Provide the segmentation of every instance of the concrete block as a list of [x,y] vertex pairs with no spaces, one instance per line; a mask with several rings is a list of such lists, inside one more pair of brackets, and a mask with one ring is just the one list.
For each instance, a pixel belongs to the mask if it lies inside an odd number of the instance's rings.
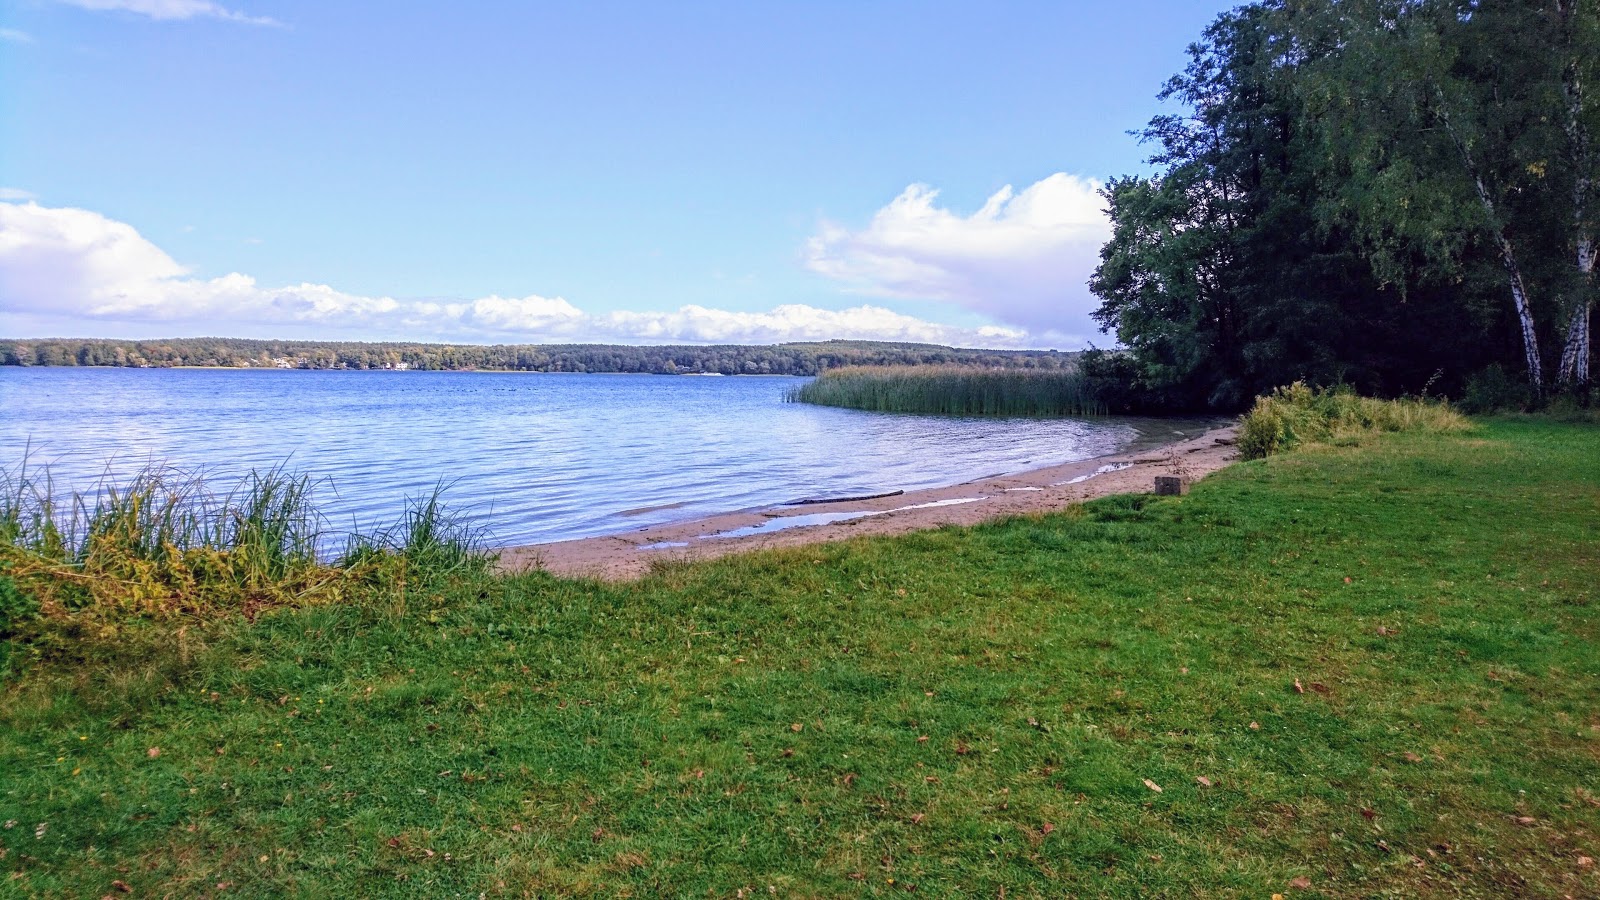
[[1186,479],[1180,476],[1172,475],[1161,475],[1155,477],[1155,493],[1159,496],[1179,496],[1187,493],[1189,484]]

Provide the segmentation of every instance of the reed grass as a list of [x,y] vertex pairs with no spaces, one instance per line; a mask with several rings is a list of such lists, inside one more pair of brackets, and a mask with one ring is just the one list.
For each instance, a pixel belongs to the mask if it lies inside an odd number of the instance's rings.
[[1055,417],[1105,414],[1106,408],[1089,377],[1075,370],[992,369],[956,366],[910,366],[902,367],[847,367],[830,370],[785,395],[787,401],[881,412],[1004,417]]
[[88,491],[58,492],[48,468],[31,467],[25,459],[21,466],[0,471],[0,636],[22,635],[39,646],[63,651],[76,641],[121,637],[132,623],[177,624],[239,613],[250,619],[264,609],[348,599],[379,583],[404,591],[406,583],[435,581],[470,570],[486,571],[491,561],[482,534],[445,505],[443,482],[425,497],[409,501],[399,522],[372,532],[333,533],[316,505],[313,479],[278,468],[250,473],[219,493],[204,475],[164,466],[150,466],[121,481],[107,477]]
[[1257,459],[1308,444],[1355,445],[1380,432],[1416,431],[1442,433],[1465,431],[1472,427],[1471,421],[1444,401],[1421,398],[1386,400],[1358,396],[1345,386],[1316,390],[1298,381],[1259,398],[1242,420],[1239,436],[1240,454],[1247,459]]

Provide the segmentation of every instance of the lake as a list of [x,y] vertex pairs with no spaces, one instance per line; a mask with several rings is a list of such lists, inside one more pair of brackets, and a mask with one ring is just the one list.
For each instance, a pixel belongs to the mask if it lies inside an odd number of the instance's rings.
[[784,403],[783,396],[800,378],[505,373],[0,367],[0,467],[49,465],[57,489],[91,490],[103,477],[122,478],[153,462],[213,475],[223,487],[247,472],[281,465],[317,478],[317,502],[334,530],[387,524],[399,516],[406,497],[425,494],[443,480],[450,508],[467,512],[500,545],[528,544],[614,533],[713,513],[778,505],[798,499],[928,488],[1110,454],[1200,431],[1207,422],[1113,417],[1082,420],[977,419],[872,413]]

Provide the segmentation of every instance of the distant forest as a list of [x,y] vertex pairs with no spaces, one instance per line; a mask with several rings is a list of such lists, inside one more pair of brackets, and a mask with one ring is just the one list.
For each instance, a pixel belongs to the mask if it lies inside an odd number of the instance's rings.
[[850,341],[833,341],[768,345],[669,346],[587,345],[479,345],[258,340],[223,338],[189,338],[144,341],[93,339],[0,340],[0,365],[147,367],[207,366],[246,368],[417,370],[478,370],[595,373],[811,375],[845,365],[911,365],[944,364],[1056,370],[1072,366],[1077,354],[1052,351],[1016,351],[959,349],[927,344]]

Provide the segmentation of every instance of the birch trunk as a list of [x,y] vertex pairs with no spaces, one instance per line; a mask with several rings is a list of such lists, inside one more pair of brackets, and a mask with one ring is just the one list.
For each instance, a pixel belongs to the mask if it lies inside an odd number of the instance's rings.
[[1476,165],[1468,144],[1457,131],[1451,119],[1443,91],[1436,86],[1435,90],[1439,103],[1438,115],[1458,150],[1473,185],[1507,272],[1512,295],[1522,334],[1530,387],[1535,401],[1543,396],[1543,371],[1536,330],[1527,292],[1512,245],[1500,224],[1493,200]]
[[1584,236],[1578,243],[1578,265],[1580,276],[1580,294],[1574,306],[1560,365],[1559,378],[1562,383],[1581,391],[1588,387],[1590,380],[1591,341],[1590,316],[1596,259],[1596,248],[1592,240]]
[[1595,283],[1596,245],[1586,215],[1586,203],[1591,189],[1589,136],[1583,122],[1583,99],[1581,63],[1577,56],[1574,31],[1578,0],[1558,0],[1557,6],[1569,56],[1563,75],[1563,92],[1568,106],[1566,129],[1574,176],[1572,201],[1573,209],[1573,233],[1576,244],[1576,264],[1578,270],[1572,312],[1558,372],[1558,382],[1581,392],[1589,385],[1590,337],[1590,311]]

